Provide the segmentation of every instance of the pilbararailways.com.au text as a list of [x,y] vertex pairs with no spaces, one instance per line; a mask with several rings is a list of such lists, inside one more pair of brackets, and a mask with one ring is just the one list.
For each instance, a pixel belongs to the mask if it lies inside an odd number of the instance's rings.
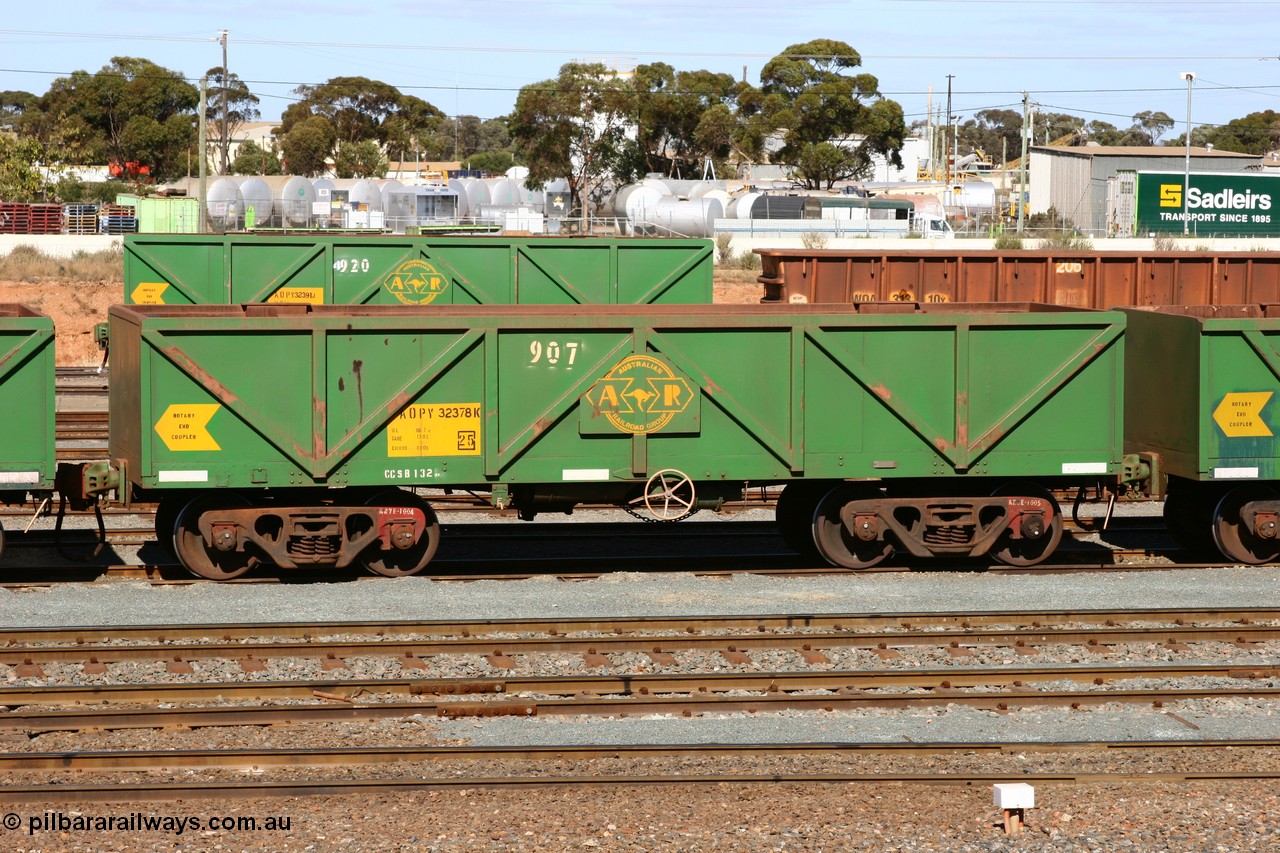
[[271,832],[290,830],[292,819],[288,816],[266,816],[262,817],[241,815],[185,816],[148,814],[139,812],[131,812],[124,814],[90,814],[75,812],[46,811],[36,815],[23,816],[13,812],[6,813],[0,820],[4,830],[12,832],[25,828],[27,836],[43,832],[97,832],[102,831],[131,832],[154,831],[180,835],[186,832],[204,831]]

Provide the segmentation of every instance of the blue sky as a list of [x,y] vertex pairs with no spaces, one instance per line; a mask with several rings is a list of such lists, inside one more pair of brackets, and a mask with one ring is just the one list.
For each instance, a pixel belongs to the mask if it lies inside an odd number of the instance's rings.
[[229,30],[229,65],[262,99],[263,119],[279,118],[295,86],[347,75],[375,78],[429,101],[446,113],[494,117],[511,111],[519,87],[553,77],[562,63],[579,58],[623,65],[664,61],[680,69],[709,69],[758,82],[761,65],[788,46],[821,37],[845,41],[863,56],[863,70],[878,77],[882,92],[902,104],[909,122],[926,117],[930,86],[937,111],[944,109],[949,74],[953,76],[952,112],[963,119],[984,108],[1019,109],[1023,89],[1046,111],[1065,112],[1127,128],[1135,112],[1162,109],[1178,122],[1170,137],[1183,132],[1188,91],[1178,72],[1194,71],[1192,118],[1195,123],[1220,123],[1256,111],[1280,108],[1280,0],[792,0],[689,0],[475,0],[471,2],[311,0],[185,0],[181,3],[134,0],[57,0],[42,14],[7,16],[0,33],[0,88],[43,93],[55,78],[75,70],[97,71],[115,56],[142,56],[195,79],[222,60],[215,32]]

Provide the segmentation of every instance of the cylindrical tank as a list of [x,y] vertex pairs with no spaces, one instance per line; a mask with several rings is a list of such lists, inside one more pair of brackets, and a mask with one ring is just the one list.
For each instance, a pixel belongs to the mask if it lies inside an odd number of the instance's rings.
[[381,195],[381,210],[385,211],[389,210],[389,197],[391,193],[403,190],[403,185],[401,181],[393,179],[388,179],[384,180],[374,180],[379,187]]
[[243,203],[247,228],[248,224],[249,211],[253,210],[253,223],[257,225],[264,225],[270,222],[273,211],[272,191],[269,185],[259,177],[242,178],[239,187]]
[[521,199],[520,186],[514,181],[506,177],[494,179],[484,179],[485,184],[489,187],[490,203],[496,205],[509,205],[519,203]]
[[945,191],[943,195],[943,204],[947,207],[971,211],[987,211],[995,208],[995,185],[988,181],[964,181]]
[[726,208],[726,217],[743,220],[752,218],[752,208],[757,198],[760,198],[761,193],[752,191],[731,199]]
[[657,188],[642,184],[627,187],[620,195],[615,207],[615,215],[626,218],[633,225],[651,222],[653,213],[661,199],[670,197],[662,194]]
[[274,211],[282,226],[291,227],[300,227],[310,224],[313,203],[316,199],[314,187],[309,179],[299,176],[267,176],[260,178],[271,188]]
[[224,177],[213,181],[207,186],[206,207],[211,226],[219,230],[233,230],[238,227],[243,211],[243,201],[238,182],[228,177]]
[[527,181],[529,173],[528,167],[516,165],[511,167],[504,173],[506,178],[514,181],[520,185],[524,185]]
[[372,211],[382,211],[382,190],[372,179],[360,179],[353,184],[349,192],[348,200],[350,204],[363,206]]
[[448,179],[448,187],[457,193],[458,201],[458,214],[459,218],[467,218],[473,215],[466,190],[466,186],[463,179],[455,178]]
[[662,234],[672,236],[694,237],[695,238],[713,236],[715,219],[723,218],[723,207],[718,199],[683,199],[669,196],[661,198],[647,217],[644,224],[655,227]]
[[696,197],[706,199],[714,199],[720,202],[723,210],[727,210],[730,200],[729,194],[726,190],[716,187],[711,187],[706,189]]
[[480,205],[491,203],[491,198],[488,185],[481,179],[473,178],[463,178],[468,209],[474,212],[479,210]]

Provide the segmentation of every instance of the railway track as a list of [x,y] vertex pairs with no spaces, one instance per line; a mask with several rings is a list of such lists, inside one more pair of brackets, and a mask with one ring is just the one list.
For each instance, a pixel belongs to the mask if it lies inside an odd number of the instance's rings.
[[[1280,778],[1280,772],[1229,767],[1136,772],[1074,769],[975,773],[967,767],[938,772],[865,771],[805,772],[743,772],[735,765],[816,764],[829,768],[871,757],[908,761],[929,756],[998,758],[1044,751],[1123,755],[1165,767],[1188,754],[1198,766],[1204,753],[1230,754],[1232,750],[1273,751],[1279,747],[1272,741],[1201,741],[1089,742],[1053,745],[1018,743],[960,743],[940,745],[863,743],[811,744],[680,745],[606,748],[565,746],[543,748],[403,747],[353,749],[258,750],[0,754],[0,767],[10,774],[58,774],[58,784],[11,784],[2,789],[7,802],[122,802],[244,798],[514,788],[571,788],[575,790],[621,787],[719,785],[845,785],[897,783],[911,787],[961,786],[983,787],[1015,778],[1038,786],[1238,783],[1269,781]],[[657,768],[692,760],[731,765],[717,773],[663,772]],[[82,772],[113,773],[126,781],[110,783],[84,781]],[[236,772],[238,778],[191,779],[194,773]],[[343,777],[298,774],[333,768],[343,772]],[[271,770],[296,777],[273,780],[256,775]],[[148,775],[180,772],[186,778],[155,780]],[[563,773],[564,765],[592,770],[591,775]],[[601,762],[619,767],[611,772],[596,770]],[[491,771],[482,776],[473,773],[477,764]],[[362,775],[381,769],[382,776]]]
[[[1243,652],[1280,639],[1280,607],[1127,610],[776,615],[450,621],[98,626],[0,630],[0,663],[18,677],[43,683],[0,687],[0,739],[46,735],[147,743],[147,734],[217,727],[223,734],[248,727],[350,726],[488,717],[681,717],[788,712],[806,714],[961,706],[1005,714],[1028,708],[1141,707],[1195,729],[1173,703],[1229,699],[1274,702],[1280,698],[1280,665],[1248,661],[1148,663],[1111,660],[1142,645],[1186,651],[1196,643],[1230,644]],[[1280,779],[1260,753],[1280,752],[1280,740],[1245,739],[1130,742],[845,743],[495,747],[405,743],[344,748],[94,749],[0,752],[8,783],[0,791],[8,802],[121,802],[477,788],[731,784],[834,784],[977,785],[1013,780],[1046,785],[1243,782]],[[192,663],[228,659],[266,679],[268,666],[301,658],[319,661],[328,678],[195,682]],[[127,662],[165,663],[143,683],[83,684],[84,677]],[[1098,665],[1026,665],[1027,657],[1047,645],[1071,645],[1099,658]],[[523,660],[547,655],[580,657],[579,675],[522,675]],[[391,658],[411,677],[347,678],[353,658]],[[430,677],[446,660],[482,655],[493,677]],[[664,672],[679,654],[719,654],[729,671]],[[957,664],[923,668],[892,665],[908,647],[936,649]],[[834,669],[827,654],[856,648],[883,661],[878,669]],[[790,652],[795,669],[756,672],[754,656]],[[1002,664],[961,666],[970,652],[1003,649]],[[918,772],[923,756],[939,756],[954,767]],[[623,655],[644,654],[657,671],[639,673]],[[41,667],[78,665],[83,675],[64,669],[49,678]],[[1026,754],[1062,757],[1029,766]],[[1244,766],[1232,758],[1233,749],[1256,759]],[[816,761],[830,772],[806,772]]]
[[6,800],[16,803],[49,802],[125,802],[320,796],[499,789],[567,788],[576,791],[608,787],[667,787],[709,785],[835,785],[896,783],[925,788],[944,786],[986,787],[1012,779],[1037,786],[1075,785],[1247,783],[1280,779],[1280,773],[1226,771],[1205,773],[1152,772],[1090,773],[921,774],[917,773],[831,774],[736,774],[690,775],[578,776],[556,775],[497,777],[456,776],[435,778],[321,779],[278,781],[248,779],[224,782],[132,782],[115,785],[62,784],[55,786],[6,786],[2,789]]

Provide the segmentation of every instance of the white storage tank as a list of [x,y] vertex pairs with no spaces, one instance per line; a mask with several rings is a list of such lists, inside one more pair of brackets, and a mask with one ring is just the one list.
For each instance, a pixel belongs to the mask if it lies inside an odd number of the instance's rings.
[[467,205],[473,216],[480,206],[491,202],[491,198],[488,185],[482,179],[474,178],[463,178],[463,182],[468,201]]
[[654,210],[661,199],[670,196],[657,187],[644,182],[637,184],[631,184],[623,188],[615,198],[615,216],[624,217],[634,224],[648,219],[648,212]]
[[447,186],[457,194],[458,206],[458,215],[460,219],[470,218],[473,214],[470,208],[470,201],[466,191],[466,186],[464,179],[454,178],[449,178]]
[[714,233],[714,220],[723,217],[723,207],[718,199],[684,199],[668,196],[659,200],[656,206],[643,223],[659,235],[698,238],[711,237]]
[[373,181],[379,188],[381,196],[381,210],[385,212],[389,206],[389,197],[390,193],[403,190],[403,185],[401,181],[393,179],[378,179]]
[[309,179],[299,176],[275,176],[265,180],[272,189],[274,206],[281,225],[287,227],[303,227],[309,225],[312,219],[312,206],[316,199],[314,187]]
[[243,211],[243,201],[238,182],[228,177],[221,177],[209,184],[207,188],[206,203],[207,216],[211,227],[221,231],[238,229]]
[[520,186],[514,181],[506,177],[493,179],[483,179],[489,190],[489,203],[495,205],[507,205],[518,204],[521,200]]
[[752,208],[755,202],[763,193],[752,191],[733,198],[726,206],[726,218],[745,220],[752,218]]
[[271,187],[260,177],[241,178],[239,187],[243,205],[243,213],[246,227],[257,226],[264,226],[270,223],[273,211],[273,203]]
[[354,183],[349,192],[348,200],[354,209],[366,209],[370,211],[383,211],[383,195],[380,187],[373,179],[360,179]]

